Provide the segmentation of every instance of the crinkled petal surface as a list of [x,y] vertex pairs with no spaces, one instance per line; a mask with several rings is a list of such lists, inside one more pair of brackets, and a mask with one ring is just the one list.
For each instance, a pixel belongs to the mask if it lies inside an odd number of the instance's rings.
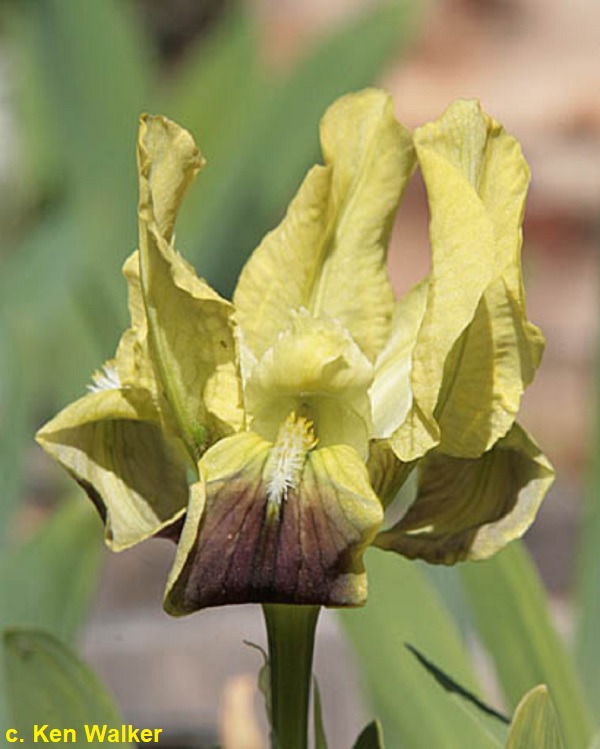
[[434,451],[419,462],[417,496],[407,513],[394,527],[379,534],[374,544],[381,548],[396,551],[410,558],[419,558],[432,563],[452,564],[461,560],[487,558],[524,533],[533,521],[540,504],[553,479],[552,467],[536,445],[521,427],[515,424],[507,436],[499,441],[492,449],[478,459],[460,459]]
[[341,606],[361,605],[366,599],[366,577],[362,562],[363,551],[372,540],[382,520],[381,506],[370,486],[366,469],[352,448],[345,446],[316,449],[308,454],[299,484],[290,490],[277,506],[268,500],[266,469],[272,445],[250,431],[222,439],[203,456],[198,467],[205,483],[205,493],[196,490],[194,508],[186,522],[166,595],[165,606],[169,613],[181,615],[206,607],[245,602],[271,602]]
[[232,307],[197,276],[191,267],[174,249],[171,243],[174,221],[184,195],[204,162],[189,133],[164,117],[146,117],[141,119],[138,146],[138,160],[140,187],[139,221],[140,225],[140,260],[141,282],[146,310],[150,352],[175,420],[192,455],[196,457],[213,441],[240,428],[243,422],[243,415]]
[[308,174],[281,224],[267,236],[245,266],[235,291],[234,302],[245,339],[258,359],[272,345],[279,332],[288,328],[293,311],[304,307],[315,315],[338,320],[349,332],[367,357],[373,361],[388,337],[394,301],[385,265],[386,252],[394,216],[403,190],[413,170],[415,161],[410,134],[395,120],[391,98],[382,91],[368,90],[342,97],[328,109],[321,123],[321,140],[325,166],[314,167]]
[[189,132],[167,118],[160,116],[141,115],[138,142],[139,195],[140,213],[149,212],[148,221],[155,224],[157,232],[170,244],[173,236],[176,219],[186,194],[192,185],[198,172],[204,167],[205,161]]
[[435,412],[441,431],[440,450],[459,457],[475,457],[492,445],[500,435],[505,434],[516,418],[524,389],[531,381],[539,364],[544,347],[544,339],[540,331],[526,320],[524,307],[512,292],[504,276],[489,285],[480,301],[473,320],[454,345],[447,360],[442,386]]
[[412,404],[406,420],[394,436],[394,446],[402,460],[417,458],[438,444],[445,453],[474,458],[490,448],[513,424],[524,388],[531,380],[543,352],[543,336],[526,318],[520,267],[521,227],[529,174],[518,143],[472,101],[459,101],[452,104],[440,119],[417,130],[413,139],[429,198],[431,217],[432,270],[429,278],[426,308],[414,348],[411,374]]
[[114,389],[89,394],[67,407],[41,429],[36,437],[41,446],[73,475],[93,501],[106,523],[106,541],[115,550],[124,549],[156,534],[183,514],[188,500],[186,453],[183,446],[165,436],[158,423],[159,418],[149,394],[142,390]]

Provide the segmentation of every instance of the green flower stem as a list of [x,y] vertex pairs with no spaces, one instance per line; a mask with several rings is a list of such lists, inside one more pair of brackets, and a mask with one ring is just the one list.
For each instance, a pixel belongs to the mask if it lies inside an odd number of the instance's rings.
[[267,628],[270,674],[271,718],[271,749],[308,749],[308,720],[312,671],[312,663],[315,631],[320,607],[295,605],[264,604],[263,611]]

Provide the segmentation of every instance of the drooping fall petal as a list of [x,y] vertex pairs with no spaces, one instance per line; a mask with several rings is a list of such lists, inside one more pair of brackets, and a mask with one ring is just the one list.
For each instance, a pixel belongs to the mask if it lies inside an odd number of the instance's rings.
[[115,551],[127,548],[157,533],[184,513],[188,498],[186,453],[182,445],[167,437],[160,428],[159,417],[148,392],[131,389],[111,389],[91,393],[67,407],[37,433],[37,440],[84,488],[105,520],[107,542]]
[[[382,520],[381,507],[370,486],[364,465],[352,448],[344,445],[314,450],[308,453],[299,478],[278,500],[273,498],[271,478],[273,446],[251,431],[220,440],[203,457],[198,468],[205,483],[205,499],[197,492],[196,506],[184,528],[174,571],[171,575],[165,605],[170,614],[185,614],[203,607],[246,602],[270,602],[351,606],[363,604],[366,596],[366,577],[362,562],[363,551],[371,541]],[[198,520],[201,504],[204,508],[200,524]]]
[[432,563],[452,564],[461,560],[487,558],[524,533],[533,521],[540,504],[553,479],[553,469],[538,447],[521,427],[515,424],[507,436],[497,442],[493,448],[477,459],[451,457],[437,451],[432,452],[419,462],[417,496],[405,516],[393,527],[380,533],[374,543],[381,548],[396,551],[410,558],[420,558]]
[[260,358],[273,343],[279,332],[288,328],[293,311],[303,307],[315,315],[334,319],[347,329],[367,357],[373,361],[387,339],[393,307],[393,296],[385,265],[387,246],[395,213],[403,190],[414,168],[414,156],[410,134],[394,119],[391,97],[380,91],[368,90],[343,97],[326,112],[321,125],[321,141],[326,166],[315,166],[308,174],[281,224],[266,237],[247,263],[240,277],[234,297],[234,302],[246,341],[256,357]]

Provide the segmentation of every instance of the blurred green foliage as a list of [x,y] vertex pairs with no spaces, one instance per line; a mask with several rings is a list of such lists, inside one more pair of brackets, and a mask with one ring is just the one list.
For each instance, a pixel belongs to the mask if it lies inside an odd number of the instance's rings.
[[[96,725],[101,732],[105,726],[118,728],[121,724],[120,717],[110,698],[89,668],[62,643],[47,632],[25,629],[7,630],[3,636],[1,653],[5,661],[7,682],[10,686],[8,693],[8,713],[11,721],[6,724],[20,736],[20,741],[46,742],[61,743],[73,743],[79,746],[101,747],[105,745],[106,733],[88,735],[83,726],[88,725],[91,732]],[[131,745],[126,741],[111,742],[111,746],[127,749]],[[75,731],[76,741],[71,733],[62,733],[67,728]],[[43,732],[36,737],[34,725],[39,727]]]

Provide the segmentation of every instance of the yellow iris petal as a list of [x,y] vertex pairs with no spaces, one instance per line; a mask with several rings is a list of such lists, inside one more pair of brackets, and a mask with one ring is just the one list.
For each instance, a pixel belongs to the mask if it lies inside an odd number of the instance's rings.
[[122,335],[117,351],[115,364],[119,377],[120,382],[123,387],[140,387],[151,393],[165,424],[171,422],[168,404],[164,402],[163,394],[149,350],[146,315],[140,279],[139,252],[135,251],[127,259],[123,267],[123,273],[128,285],[128,303],[131,322],[131,327]]
[[304,307],[317,316],[338,320],[350,333],[366,356],[373,361],[387,339],[393,307],[393,297],[385,265],[385,255],[395,213],[403,190],[414,167],[414,155],[410,135],[394,118],[391,98],[380,91],[368,90],[343,97],[326,112],[321,125],[321,138],[325,167],[315,166],[308,174],[282,223],[264,239],[243,270],[234,295],[234,302],[247,344],[259,359],[271,345],[280,331],[288,328],[293,311]]
[[487,558],[524,533],[531,524],[554,476],[553,469],[538,447],[522,428],[515,424],[507,436],[497,442],[493,448],[477,459],[455,458],[434,450],[418,464],[418,486],[416,498],[406,514],[394,527],[379,534],[375,544],[382,548],[396,551],[411,558],[420,558],[433,563],[453,564],[459,560]]
[[404,424],[395,433],[393,443],[401,459],[408,460],[421,456],[437,444],[451,455],[475,457],[489,448],[512,427],[524,387],[530,382],[541,357],[544,341],[538,330],[526,320],[520,268],[521,227],[529,173],[518,144],[473,101],[457,101],[437,121],[416,130],[414,138],[417,155],[427,189],[431,214],[432,269],[429,278],[426,308],[414,347],[411,377],[412,405]]
[[373,418],[373,436],[377,438],[386,438],[391,436],[406,419],[412,404],[412,396],[411,379],[414,347],[426,307],[428,288],[427,279],[414,287],[396,303],[393,316],[391,334],[385,347],[376,360],[374,371],[374,380],[370,390]]
[[36,437],[41,446],[72,474],[86,491],[106,521],[106,541],[115,551],[127,548],[157,533],[184,513],[188,500],[187,465],[182,445],[162,432],[159,423],[159,417],[149,393],[133,389],[112,389],[89,394],[67,407],[41,429]]
[[175,420],[192,455],[196,457],[214,439],[240,428],[243,419],[232,306],[211,289],[176,252],[170,243],[175,219],[185,193],[203,164],[203,160],[189,133],[163,117],[145,117],[141,119],[138,152],[140,191],[140,275],[147,317],[149,340],[152,357]]

